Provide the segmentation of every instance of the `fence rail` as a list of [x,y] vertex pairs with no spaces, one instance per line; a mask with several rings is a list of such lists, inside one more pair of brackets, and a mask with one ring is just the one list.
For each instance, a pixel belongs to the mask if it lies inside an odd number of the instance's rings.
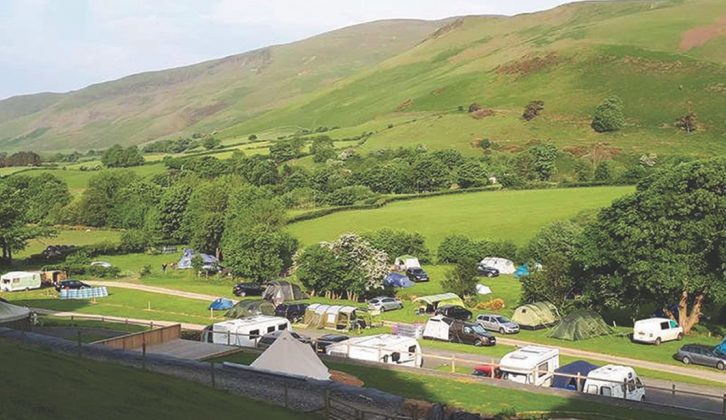
[[146,346],[151,346],[164,343],[181,337],[181,324],[168,326],[150,330],[97,341],[91,344],[100,344],[108,347],[126,350],[137,349]]

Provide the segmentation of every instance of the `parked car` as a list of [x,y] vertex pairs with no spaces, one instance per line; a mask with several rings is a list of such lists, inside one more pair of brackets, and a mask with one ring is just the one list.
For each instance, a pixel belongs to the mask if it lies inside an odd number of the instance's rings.
[[666,318],[648,318],[650,319],[639,320],[635,322],[633,332],[633,340],[635,341],[660,345],[663,341],[680,340],[683,338],[683,329],[678,325],[676,321]]
[[76,280],[63,280],[56,285],[55,288],[57,291],[64,290],[74,290],[81,289],[90,288],[91,286],[83,282]]
[[695,364],[713,367],[715,367],[720,370],[726,369],[726,354],[718,351],[712,346],[693,344],[688,344],[681,347],[675,356],[676,359],[686,364]]
[[346,335],[338,334],[327,334],[318,338],[315,342],[315,350],[320,353],[325,353],[328,346],[335,343],[339,343],[348,340],[350,337]]
[[379,310],[382,312],[393,310],[401,309],[403,308],[403,304],[401,300],[391,297],[376,297],[368,300],[368,305],[370,309]]
[[236,296],[240,297],[243,296],[261,296],[264,291],[266,287],[258,283],[252,282],[245,283],[239,283],[233,287],[232,293]]
[[472,372],[472,375],[477,376],[490,377],[488,378],[501,379],[502,377],[502,373],[500,369],[496,366],[492,364],[484,364],[475,366]]
[[472,312],[461,306],[455,305],[442,305],[437,308],[435,312],[436,315],[442,315],[446,317],[464,321],[469,321],[472,317]]
[[500,273],[498,269],[488,266],[484,265],[480,263],[480,264],[477,265],[477,270],[478,274],[483,276],[490,277],[496,277],[500,275]]
[[406,274],[411,281],[418,282],[428,282],[429,278],[428,274],[420,267],[414,267],[406,269]]
[[519,332],[520,328],[518,324],[513,322],[507,318],[496,314],[481,314],[477,316],[476,321],[486,329],[492,331],[497,331],[502,334],[515,334]]
[[[270,347],[282,333],[284,331],[276,331],[267,334],[260,338],[257,344],[257,348],[262,349],[266,349]],[[303,343],[312,345],[312,341],[310,337],[300,335],[295,332],[290,331],[291,336],[299,341]]]
[[438,315],[429,319],[424,327],[423,338],[453,342],[457,343],[472,344],[476,346],[492,346],[496,345],[496,337],[492,334],[486,331],[481,325]]
[[282,303],[275,308],[275,315],[277,316],[286,318],[292,322],[297,322],[301,321],[304,317],[308,304],[302,303]]

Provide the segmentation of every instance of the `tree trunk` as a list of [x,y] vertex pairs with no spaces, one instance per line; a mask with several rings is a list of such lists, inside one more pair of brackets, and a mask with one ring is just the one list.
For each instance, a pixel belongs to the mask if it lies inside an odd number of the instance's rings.
[[705,297],[703,293],[696,295],[689,315],[688,312],[688,302],[689,294],[687,291],[683,291],[678,306],[679,324],[683,329],[684,334],[689,333],[692,328],[699,322],[700,318],[703,301]]

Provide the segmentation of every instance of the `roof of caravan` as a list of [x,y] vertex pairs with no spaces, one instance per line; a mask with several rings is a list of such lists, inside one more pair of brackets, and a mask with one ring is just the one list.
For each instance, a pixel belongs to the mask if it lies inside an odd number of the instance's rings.
[[501,359],[500,363],[503,368],[506,364],[510,366],[519,365],[514,368],[524,368],[525,366],[529,366],[533,367],[543,359],[551,357],[559,354],[559,349],[554,348],[535,346],[525,346],[507,354]]
[[239,327],[244,326],[249,326],[261,323],[268,322],[288,322],[287,318],[262,315],[247,317],[246,318],[234,319],[215,323],[215,325],[231,325]]

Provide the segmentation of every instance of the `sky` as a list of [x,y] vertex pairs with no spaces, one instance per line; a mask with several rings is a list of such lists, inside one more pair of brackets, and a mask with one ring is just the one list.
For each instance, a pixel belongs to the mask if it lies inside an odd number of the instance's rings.
[[291,42],[334,29],[374,20],[397,18],[439,19],[454,16],[480,14],[499,14],[510,15],[547,9],[569,1],[563,0],[250,0],[0,0],[0,99],[16,95],[50,91],[63,92],[141,72],[180,66],[239,53],[270,45]]

